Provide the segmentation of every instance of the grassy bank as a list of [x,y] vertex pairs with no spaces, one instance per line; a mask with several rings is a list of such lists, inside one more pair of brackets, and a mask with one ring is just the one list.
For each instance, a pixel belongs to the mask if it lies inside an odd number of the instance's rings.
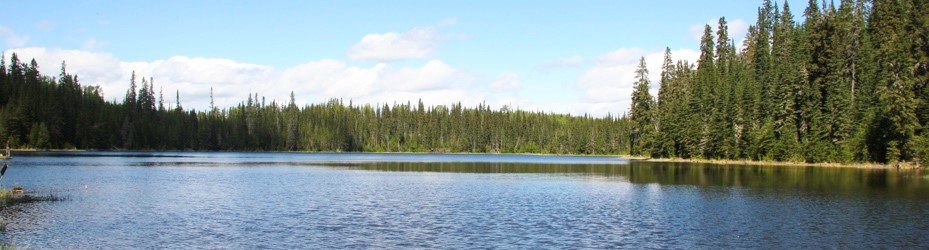
[[14,193],[13,189],[0,188],[0,205],[5,205],[9,203],[13,198],[15,194]]
[[22,187],[15,186],[11,189],[0,187],[0,207],[4,207],[21,203],[37,202],[46,201],[59,201],[64,200],[64,198],[56,195],[51,194],[45,195],[34,195],[23,192]]
[[882,169],[918,169],[926,167],[914,162],[882,163],[833,163],[829,162],[819,163],[795,162],[791,161],[765,161],[743,160],[708,159],[695,159],[673,158],[652,158],[644,156],[620,156],[635,161],[660,162],[693,163],[709,164],[732,165],[770,166],[793,166],[816,167],[834,167],[857,168]]

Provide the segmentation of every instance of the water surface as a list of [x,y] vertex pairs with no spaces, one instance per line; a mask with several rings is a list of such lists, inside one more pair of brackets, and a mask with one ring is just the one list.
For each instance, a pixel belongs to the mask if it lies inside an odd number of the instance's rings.
[[68,197],[66,201],[23,204],[0,208],[7,225],[1,240],[26,248],[496,248],[694,248],[764,247],[769,248],[927,248],[929,242],[929,179],[924,173],[840,168],[758,167],[636,162],[613,157],[574,157],[517,155],[322,154],[284,153],[39,153],[15,157],[1,185],[21,184],[30,192]]

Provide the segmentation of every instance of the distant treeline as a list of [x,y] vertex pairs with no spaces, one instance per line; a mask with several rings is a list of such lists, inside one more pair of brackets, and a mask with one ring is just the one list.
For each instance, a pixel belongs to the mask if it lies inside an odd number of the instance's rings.
[[461,103],[448,106],[425,107],[422,102],[376,106],[347,104],[340,100],[331,100],[326,103],[297,107],[292,93],[289,103],[266,102],[256,94],[248,94],[248,99],[235,107],[220,109],[214,106],[205,111],[185,110],[179,101],[167,109],[161,92],[156,98],[153,80],[133,76],[122,103],[105,102],[98,87],[80,85],[77,76],[67,73],[64,62],[58,77],[42,76],[34,59],[30,64],[22,63],[14,53],[9,64],[3,63],[0,78],[0,137],[8,139],[13,147],[98,149],[107,150],[210,150],[263,151],[274,150],[395,152],[490,152],[513,153],[604,154],[628,153],[626,120],[615,117],[596,118],[513,110],[507,107],[495,111],[483,104],[473,108],[462,107]]
[[736,46],[728,34],[724,17],[715,32],[707,25],[700,45],[701,55],[696,65],[685,61],[673,62],[670,50],[666,50],[656,99],[647,91],[650,83],[644,61],[640,62],[629,114],[599,118],[517,110],[504,107],[497,111],[484,104],[473,107],[457,105],[425,107],[422,103],[358,105],[335,99],[325,103],[299,107],[293,103],[266,102],[249,92],[247,100],[234,107],[222,109],[212,106],[206,111],[185,110],[179,102],[166,109],[161,92],[156,99],[153,80],[133,77],[123,103],[104,101],[97,86],[82,86],[75,75],[68,74],[63,63],[58,77],[41,76],[34,59],[30,64],[21,63],[15,54],[0,66],[0,138],[7,138],[14,147],[143,150],[270,150],[400,152],[472,152],[648,155],[656,157],[769,160],[819,162],[874,162],[923,161],[929,159],[929,21],[929,1],[909,0],[842,1],[837,5],[808,2],[803,23],[796,23],[789,6],[765,1],[742,46]]
[[640,66],[630,114],[632,153],[664,157],[743,159],[820,162],[871,161],[875,162],[920,161],[924,164],[929,160],[929,10],[929,0],[882,0],[866,1],[842,0],[838,6],[811,0],[803,13],[805,20],[797,24],[787,2],[781,8],[768,0],[759,8],[757,22],[750,27],[744,44],[738,50],[727,34],[725,18],[720,18],[715,34],[707,24],[700,46],[701,55],[695,66],[687,62],[673,63],[668,51],[663,62],[657,99],[649,95],[644,63]]

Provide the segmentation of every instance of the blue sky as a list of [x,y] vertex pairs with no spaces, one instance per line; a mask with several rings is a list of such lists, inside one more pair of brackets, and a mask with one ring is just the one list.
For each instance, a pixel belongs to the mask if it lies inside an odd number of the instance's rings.
[[[646,56],[652,76],[656,76],[664,47],[671,47],[676,59],[696,60],[698,40],[703,25],[725,15],[736,43],[743,38],[747,25],[754,22],[759,1],[445,1],[92,1],[37,1],[6,1],[0,23],[0,47],[8,57],[14,51],[24,60],[35,57],[44,74],[57,75],[61,61],[67,61],[69,71],[80,75],[83,84],[100,85],[108,101],[123,97],[131,72],[154,79],[156,88],[164,89],[167,103],[173,103],[176,89],[185,107],[202,109],[208,105],[211,86],[218,104],[225,107],[245,100],[250,92],[281,102],[293,91],[301,105],[333,98],[352,99],[355,103],[414,102],[419,99],[431,105],[461,102],[469,106],[483,101],[497,108],[507,104],[525,109],[601,116],[626,112],[632,83],[631,73],[639,57]],[[791,2],[794,15],[799,16],[806,3]]]

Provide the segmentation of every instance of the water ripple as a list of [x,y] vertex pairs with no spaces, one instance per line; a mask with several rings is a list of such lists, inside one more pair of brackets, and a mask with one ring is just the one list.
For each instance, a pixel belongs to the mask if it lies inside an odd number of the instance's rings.
[[[910,192],[927,192],[926,178],[897,178],[892,174],[874,175],[839,172],[816,173],[801,169],[784,169],[767,173],[765,169],[740,170],[696,167],[637,165],[447,163],[460,160],[457,155],[443,163],[353,163],[330,168],[297,161],[288,154],[224,154],[214,155],[195,153],[177,159],[169,156],[95,157],[44,156],[18,158],[3,182],[12,181],[32,189],[70,196],[67,201],[21,204],[0,209],[8,228],[1,233],[3,241],[27,248],[105,248],[259,249],[346,248],[568,248],[929,248],[929,226],[917,219],[929,216],[925,197]],[[861,177],[862,182],[836,181],[831,176]],[[824,183],[800,182],[788,176],[804,176]],[[366,160],[383,160],[384,155],[362,156]],[[334,161],[336,156],[324,155],[323,160]]]

